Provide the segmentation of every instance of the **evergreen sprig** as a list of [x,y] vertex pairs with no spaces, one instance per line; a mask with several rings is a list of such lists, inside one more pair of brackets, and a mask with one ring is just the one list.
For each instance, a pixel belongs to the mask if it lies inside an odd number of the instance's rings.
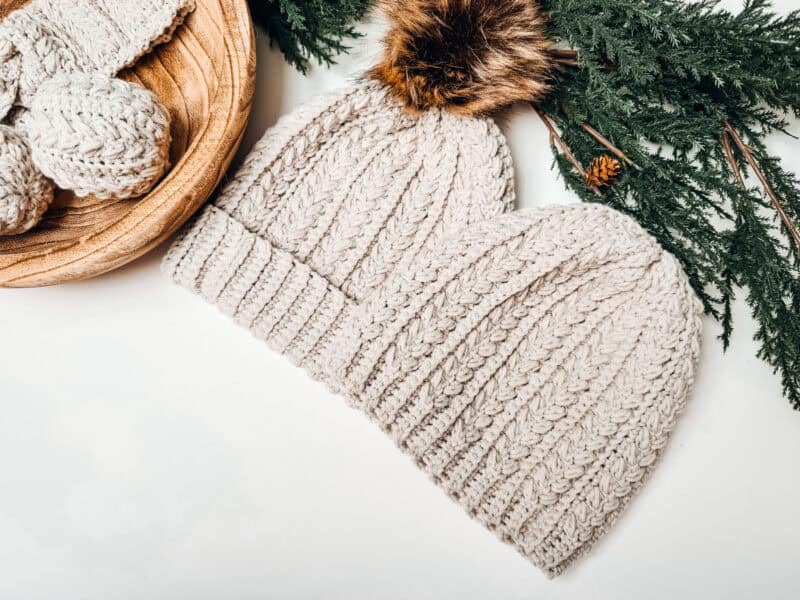
[[372,0],[249,0],[250,9],[255,23],[264,28],[273,43],[277,44],[289,63],[303,73],[307,72],[312,60],[322,64],[332,64],[336,55],[348,50],[345,40],[359,37],[352,24],[365,13]]
[[[770,10],[770,0],[747,0],[738,15],[719,8],[719,0],[541,0],[550,15],[551,37],[577,52],[575,67],[563,67],[555,79],[553,94],[538,108],[556,128],[579,164],[586,165],[610,146],[631,162],[614,185],[600,192],[587,186],[574,164],[555,143],[556,162],[567,184],[585,201],[601,201],[633,216],[681,261],[707,312],[722,324],[721,338],[727,348],[732,332],[731,304],[737,291],[742,290],[758,324],[759,355],[781,374],[785,395],[796,409],[800,409],[800,244],[794,237],[800,224],[800,181],[766,150],[764,136],[775,131],[787,133],[786,113],[800,116],[800,10],[780,18]],[[587,123],[602,136],[606,146],[588,131]]]

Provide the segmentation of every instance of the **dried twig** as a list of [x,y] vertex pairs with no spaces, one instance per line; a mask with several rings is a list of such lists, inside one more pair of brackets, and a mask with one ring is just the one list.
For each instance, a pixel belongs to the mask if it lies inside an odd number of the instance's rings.
[[752,155],[751,148],[745,144],[739,135],[726,119],[723,123],[725,131],[731,138],[743,154],[753,172],[759,180],[771,202],[793,240],[800,254],[800,234],[789,216]]
[[578,60],[578,51],[561,49],[552,49],[548,51],[552,60],[558,68],[566,66],[571,67],[576,67],[579,65]]
[[[552,123],[545,115],[541,113],[535,105],[531,104],[532,108],[548,129],[550,136],[551,144],[554,140],[561,149],[564,154],[573,165],[578,172],[585,178],[586,174],[585,170],[556,130]],[[596,195],[602,196],[601,191],[595,186],[589,185]]]
[[566,59],[577,60],[578,52],[574,50],[568,49],[553,48],[549,50],[550,55],[556,58],[561,58]]
[[558,60],[553,60],[553,69],[561,73],[565,72],[570,68],[574,68],[578,66],[577,62],[573,62]]
[[575,60],[560,58],[555,58],[554,61],[557,67],[578,67],[579,63]]
[[735,159],[731,145],[729,136],[727,132],[723,131],[721,135],[721,143],[728,162],[739,184],[742,188],[746,187],[741,171]]
[[580,126],[597,141],[620,159],[630,166],[634,166],[637,170],[641,169],[619,149],[595,129],[587,123],[584,123]]

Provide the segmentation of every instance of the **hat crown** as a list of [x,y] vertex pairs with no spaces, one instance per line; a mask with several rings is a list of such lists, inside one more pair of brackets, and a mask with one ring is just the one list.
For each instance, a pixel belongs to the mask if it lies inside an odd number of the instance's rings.
[[360,301],[376,289],[397,266],[446,233],[508,210],[514,202],[513,170],[507,145],[497,126],[489,119],[463,119],[436,109],[417,117],[406,114],[398,101],[388,98],[385,90],[375,83],[361,82],[349,90],[287,116],[259,144],[254,155],[261,158],[254,167],[258,174],[240,186],[234,185],[216,203],[251,230],[309,266],[354,300]]

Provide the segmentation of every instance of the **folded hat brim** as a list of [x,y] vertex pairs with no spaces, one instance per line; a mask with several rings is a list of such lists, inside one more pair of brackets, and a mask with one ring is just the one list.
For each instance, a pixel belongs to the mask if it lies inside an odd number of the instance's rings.
[[355,302],[308,266],[262,237],[246,229],[244,225],[216,206],[207,206],[173,244],[162,264],[162,271],[177,283],[203,297],[275,350],[288,356],[294,363],[307,369],[311,375],[337,390],[339,386],[331,371],[329,347],[350,328],[356,308]]

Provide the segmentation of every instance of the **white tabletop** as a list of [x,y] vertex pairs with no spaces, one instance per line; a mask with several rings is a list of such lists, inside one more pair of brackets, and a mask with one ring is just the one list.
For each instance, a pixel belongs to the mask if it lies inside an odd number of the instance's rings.
[[[778,379],[755,357],[754,324],[742,300],[735,305],[737,327],[731,351],[723,357],[715,323],[707,321],[699,378],[687,410],[654,476],[605,539],[561,578],[551,581],[453,505],[375,426],[204,302],[165,280],[158,271],[164,247],[124,269],[91,281],[48,289],[0,291],[0,599],[332,599],[507,599],[800,598],[800,417],[782,397]],[[365,28],[369,35],[339,66],[299,77],[260,39],[257,106],[244,147],[249,147],[277,117],[322,91],[340,86],[370,62],[376,51],[377,28]],[[552,159],[545,130],[524,108],[503,123],[514,153],[521,207],[575,201],[550,169]],[[800,170],[800,142],[775,138],[770,145],[796,173]],[[797,0],[775,0],[787,13]]]

